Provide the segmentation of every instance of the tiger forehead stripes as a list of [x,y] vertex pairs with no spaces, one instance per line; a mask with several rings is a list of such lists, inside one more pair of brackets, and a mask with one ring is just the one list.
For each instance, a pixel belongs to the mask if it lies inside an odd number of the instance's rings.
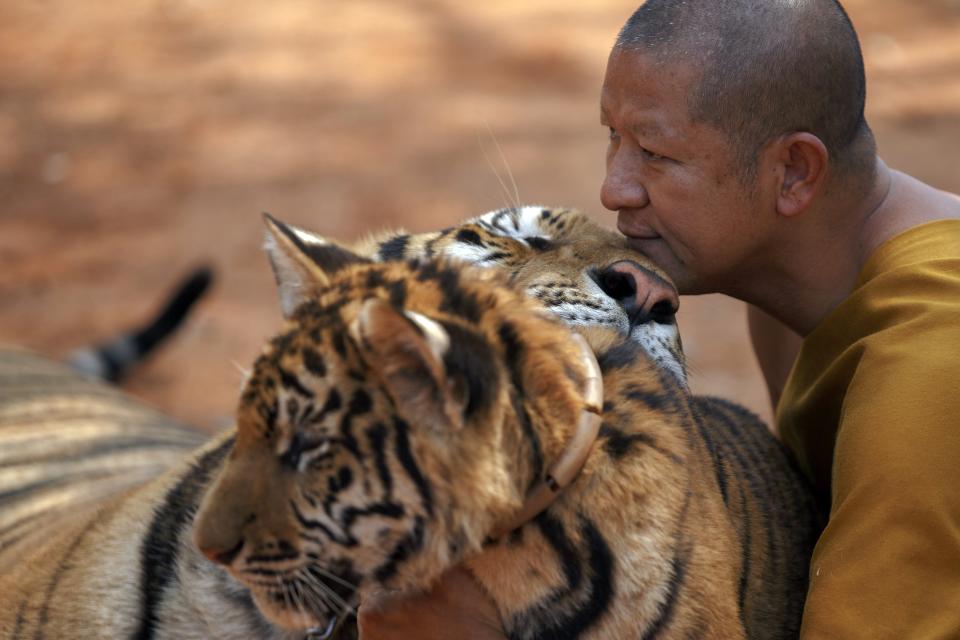
[[[494,267],[507,273],[511,281],[568,324],[575,326],[605,326],[630,337],[663,368],[685,384],[686,376],[684,360],[675,314],[679,306],[679,297],[668,277],[650,260],[629,247],[624,236],[593,222],[585,215],[570,209],[527,206],[490,212],[439,232],[411,235],[398,231],[371,238],[354,246],[357,253],[381,261],[438,257],[452,258],[475,266]],[[304,243],[329,243],[326,239],[302,231]]]

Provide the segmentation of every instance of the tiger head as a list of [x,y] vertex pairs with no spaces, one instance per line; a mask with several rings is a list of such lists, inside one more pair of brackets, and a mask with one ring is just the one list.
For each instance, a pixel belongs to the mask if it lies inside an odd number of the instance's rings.
[[[276,274],[287,324],[258,357],[238,403],[236,440],[230,455],[202,501],[193,527],[198,549],[247,587],[262,614],[283,629],[322,628],[357,604],[359,593],[380,589],[427,588],[444,569],[480,548],[491,531],[516,514],[530,485],[543,476],[545,462],[565,446],[567,435],[583,410],[586,373],[569,329],[495,270],[481,270],[442,258],[378,263],[269,219],[268,252]],[[556,425],[541,432],[562,435],[533,438],[534,426]]]
[[[625,237],[594,222],[576,210],[527,206],[493,211],[439,232],[413,235],[393,233],[361,243],[355,249],[376,261],[443,256],[477,266],[498,268],[507,272],[510,280],[568,324],[576,326],[602,326],[614,329],[639,344],[661,368],[671,373],[682,385],[686,386],[686,369],[675,315],[679,306],[678,294],[669,277],[647,257],[630,248]],[[324,239],[304,233],[304,242],[329,242]]]

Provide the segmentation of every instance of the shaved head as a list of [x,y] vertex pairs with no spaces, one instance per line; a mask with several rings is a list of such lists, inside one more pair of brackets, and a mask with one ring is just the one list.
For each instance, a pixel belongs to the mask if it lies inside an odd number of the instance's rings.
[[768,141],[782,134],[801,131],[816,135],[827,147],[834,172],[872,175],[875,148],[873,138],[864,116],[865,80],[862,56],[854,28],[842,7],[834,0],[648,0],[630,17],[617,38],[616,48],[647,54],[661,64],[691,64],[700,74],[688,100],[691,118],[714,126],[729,137],[744,175],[753,177],[758,150]]

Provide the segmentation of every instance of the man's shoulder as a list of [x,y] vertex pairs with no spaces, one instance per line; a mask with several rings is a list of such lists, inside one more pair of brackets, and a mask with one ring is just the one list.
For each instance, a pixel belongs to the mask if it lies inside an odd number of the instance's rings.
[[871,283],[877,278],[893,273],[921,272],[928,265],[944,264],[956,260],[960,260],[960,217],[949,217],[929,221],[906,228],[891,237],[874,249],[862,268],[858,282],[859,287]]

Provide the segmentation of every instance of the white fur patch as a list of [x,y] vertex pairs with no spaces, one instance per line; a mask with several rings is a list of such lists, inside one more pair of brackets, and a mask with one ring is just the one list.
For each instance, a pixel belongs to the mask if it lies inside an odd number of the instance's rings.
[[413,311],[405,310],[403,313],[423,331],[428,346],[438,361],[442,361],[444,356],[448,350],[450,345],[450,339],[448,335],[441,325],[428,317]]
[[291,225],[287,227],[303,242],[308,245],[325,245],[330,244],[325,238]]
[[636,326],[631,333],[631,339],[641,345],[645,352],[657,363],[658,367],[665,369],[671,373],[683,387],[687,387],[687,380],[683,364],[674,353],[680,353],[679,344],[679,332],[676,324],[669,325],[651,322]]
[[484,214],[472,220],[497,235],[512,238],[523,241],[526,237],[539,237],[550,240],[550,235],[542,225],[543,220],[542,213],[545,208],[540,206],[525,206],[518,209],[505,209],[494,211]]
[[444,256],[465,262],[472,265],[479,266],[485,266],[490,254],[490,249],[474,244],[463,242],[456,242],[444,248],[442,252]]
[[628,321],[625,315],[620,316],[611,310],[595,309],[574,302],[548,306],[548,310],[562,319],[568,324],[576,326],[586,326],[597,325],[615,328],[621,333],[625,333],[628,328]]

